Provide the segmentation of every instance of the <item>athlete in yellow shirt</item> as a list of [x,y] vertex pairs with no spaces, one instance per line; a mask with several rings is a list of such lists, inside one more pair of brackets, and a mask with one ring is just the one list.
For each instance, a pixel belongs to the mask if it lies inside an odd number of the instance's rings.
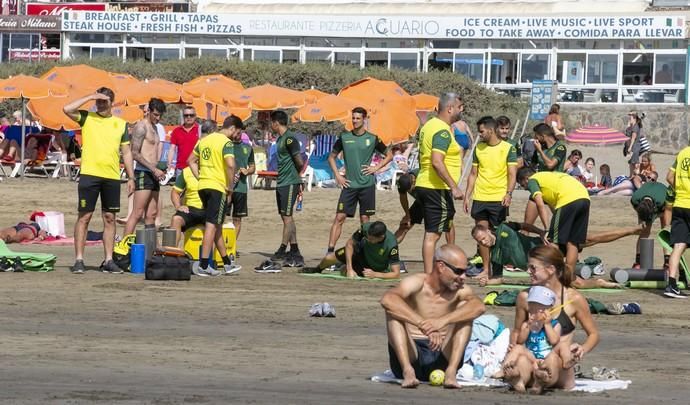
[[[198,181],[188,166],[179,173],[171,192],[171,200],[176,211],[172,218],[170,228],[177,230],[177,237],[176,241],[178,245],[183,231],[197,225],[204,224],[206,216],[203,208],[203,204],[198,193]],[[184,200],[181,198],[184,194]]]
[[[232,263],[232,259],[228,257],[222,234],[222,226],[225,216],[228,199],[233,190],[235,169],[234,148],[231,140],[235,133],[245,128],[241,120],[233,114],[224,120],[223,125],[219,132],[212,133],[199,140],[188,160],[189,167],[194,175],[198,180],[199,194],[205,213],[205,226],[200,261],[193,266],[194,273],[200,276],[216,276],[222,274],[230,275],[237,272],[240,268]],[[223,273],[209,267],[209,260],[214,242],[220,254],[224,264]]]
[[[566,264],[569,277],[574,280],[574,270],[580,247],[586,242],[590,205],[590,199],[586,188],[576,178],[561,172],[543,172],[535,173],[531,167],[524,167],[518,173],[518,183],[530,192],[530,199],[535,202],[542,222],[546,228],[548,214],[546,210],[547,205],[554,212],[550,222],[548,239],[553,243],[557,244],[559,248],[566,256]],[[572,284],[577,288],[580,288],[576,284]]]
[[667,297],[674,298],[687,298],[687,296],[681,292],[677,284],[677,280],[679,272],[680,259],[684,252],[690,242],[690,145],[681,150],[677,156],[667,175],[667,180],[669,187],[675,189],[675,199],[673,203],[671,225],[671,242],[673,249],[669,259],[669,281],[664,293]]
[[445,93],[440,98],[438,108],[438,116],[431,119],[424,125],[420,131],[419,147],[420,151],[420,170],[416,179],[417,202],[422,206],[425,228],[425,233],[422,252],[425,273],[430,274],[433,268],[433,257],[437,242],[442,232],[446,232],[450,230],[455,212],[454,200],[464,197],[458,185],[462,163],[461,150],[451,133],[450,124],[458,120],[462,105],[462,99],[455,93]]
[[[115,96],[112,90],[102,86],[95,93],[76,100],[64,106],[63,112],[82,127],[82,156],[81,171],[78,188],[78,218],[75,225],[74,235],[75,241],[75,263],[71,269],[73,274],[82,274],[85,270],[83,255],[88,226],[94,212],[96,203],[100,196],[104,224],[103,241],[105,259],[101,267],[103,272],[118,273],[124,272],[112,261],[115,233],[115,215],[120,209],[120,150],[128,178],[127,189],[129,195],[135,189],[132,154],[130,149],[127,122],[112,115],[112,106]],[[89,112],[78,108],[90,101],[95,101],[96,112]]]
[[[473,165],[467,182],[466,197],[463,203],[464,212],[469,214],[469,200],[472,195],[473,201],[471,215],[477,225],[492,229],[496,228],[506,219],[516,181],[517,156],[515,147],[509,143],[502,140],[498,134],[498,123],[494,118],[487,116],[480,119],[477,123],[479,135],[481,139],[473,153]],[[483,270],[477,277],[480,281],[480,286],[493,281],[497,284],[501,282],[500,278],[492,278],[490,264],[490,250],[479,243],[478,249],[483,261]]]

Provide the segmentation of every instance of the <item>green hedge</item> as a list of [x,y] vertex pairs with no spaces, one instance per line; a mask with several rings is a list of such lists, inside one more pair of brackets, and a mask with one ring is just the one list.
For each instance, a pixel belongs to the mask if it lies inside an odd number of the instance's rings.
[[[0,64],[0,77],[5,78],[11,75],[22,74],[39,76],[54,66],[64,66],[82,63],[113,72],[128,73],[140,79],[153,78],[161,78],[180,83],[188,81],[200,75],[213,74],[223,74],[238,80],[246,87],[269,83],[298,90],[308,89],[312,87],[331,93],[336,93],[347,84],[368,76],[386,80],[393,80],[411,94],[424,93],[436,95],[446,91],[457,91],[463,96],[466,107],[466,119],[472,127],[475,120],[484,115],[506,115],[514,121],[523,119],[528,107],[526,103],[514,97],[498,94],[482,87],[464,76],[447,71],[433,71],[426,73],[420,73],[377,67],[366,68],[362,70],[351,66],[334,66],[318,63],[304,64],[281,64],[265,62],[240,62],[214,58],[190,59],[159,62],[154,64],[143,61],[129,61],[125,63],[115,57],[89,60],[74,60],[65,62],[33,64],[21,63]],[[18,100],[8,100],[0,104],[0,113],[9,114],[20,107]],[[175,107],[163,118],[166,124],[175,124],[180,119]],[[308,128],[314,130],[316,126],[312,123]]]

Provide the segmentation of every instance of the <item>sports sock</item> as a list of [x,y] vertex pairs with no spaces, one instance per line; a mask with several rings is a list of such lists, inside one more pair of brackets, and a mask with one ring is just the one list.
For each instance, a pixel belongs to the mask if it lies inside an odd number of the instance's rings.
[[334,253],[335,248],[334,247],[330,247],[329,245],[327,252],[330,253]]
[[232,263],[232,262],[229,256],[225,255],[227,256],[223,256],[222,258],[224,265],[231,265]]
[[200,267],[205,270],[208,269],[209,265],[209,259],[207,258],[202,258],[200,261]]
[[635,264],[640,264],[640,253],[637,253],[635,257]]
[[669,285],[673,288],[677,288],[677,282],[675,278],[671,277],[669,277]]
[[671,255],[664,255],[664,265],[668,265],[669,264],[670,256]]
[[278,251],[283,252],[285,252],[287,248],[287,245],[281,243],[280,247],[279,247]]
[[291,243],[290,246],[290,252],[295,253],[299,253],[298,243]]

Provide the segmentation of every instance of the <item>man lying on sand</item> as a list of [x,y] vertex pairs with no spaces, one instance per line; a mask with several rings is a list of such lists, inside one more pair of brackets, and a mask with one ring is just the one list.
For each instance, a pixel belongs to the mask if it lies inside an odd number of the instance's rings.
[[432,271],[427,274],[417,274],[406,277],[396,286],[387,291],[381,299],[381,304],[385,310],[391,369],[397,378],[403,378],[402,388],[414,388],[422,381],[428,381],[430,373],[438,368],[445,371],[444,386],[448,388],[459,388],[456,378],[457,371],[463,359],[463,355],[471,334],[473,320],[484,313],[485,309],[484,305],[464,283],[467,261],[465,253],[458,246],[447,244],[435,249]]

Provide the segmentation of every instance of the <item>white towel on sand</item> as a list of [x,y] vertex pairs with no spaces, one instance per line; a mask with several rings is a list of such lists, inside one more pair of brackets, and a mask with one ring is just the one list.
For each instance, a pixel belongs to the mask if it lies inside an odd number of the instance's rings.
[[[617,389],[626,389],[631,384],[631,380],[615,380],[597,381],[589,379],[575,379],[576,386],[571,391],[576,391],[594,393]],[[457,379],[459,385],[470,387],[479,387],[500,388],[509,386],[504,381],[496,379],[486,378],[481,380],[467,379],[458,374]],[[391,370],[386,370],[385,372],[376,374],[371,377],[371,381],[383,383],[392,383],[401,384],[402,380],[395,377]]]

